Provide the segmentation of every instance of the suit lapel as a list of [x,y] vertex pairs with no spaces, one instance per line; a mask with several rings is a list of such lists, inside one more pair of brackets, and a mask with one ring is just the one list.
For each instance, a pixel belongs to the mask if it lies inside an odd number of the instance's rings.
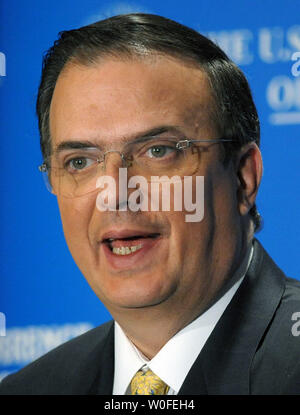
[[195,394],[228,395],[249,394],[251,362],[262,337],[270,322],[279,303],[284,290],[284,275],[273,262],[257,240],[255,240],[253,258],[246,277],[210,336],[185,380],[179,394]]
[[[61,386],[61,394],[84,395],[108,395],[112,394],[114,370],[114,323],[111,321],[90,331],[89,337],[85,336],[83,341],[77,345],[85,352],[81,354],[84,357],[73,362],[75,370],[72,376],[72,380],[65,378],[64,382]],[[77,354],[80,355],[80,348]]]
[[87,394],[92,395],[112,395],[114,374],[114,324],[111,324],[105,340],[99,349],[91,356],[90,361],[93,365],[93,368],[96,368],[96,375],[93,382],[90,387]]

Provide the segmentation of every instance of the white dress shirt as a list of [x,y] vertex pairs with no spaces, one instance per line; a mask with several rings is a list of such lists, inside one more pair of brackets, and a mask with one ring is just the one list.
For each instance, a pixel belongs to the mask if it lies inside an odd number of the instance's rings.
[[135,373],[142,368],[145,370],[149,368],[167,384],[170,388],[168,395],[177,395],[187,375],[206,342],[214,328],[242,282],[250,264],[253,253],[253,246],[251,248],[237,272],[242,275],[233,286],[215,303],[195,320],[181,330],[167,342],[151,360],[147,359],[133,344],[128,338],[118,323],[115,321],[115,367],[114,374],[113,395],[121,395],[130,394],[130,382]]

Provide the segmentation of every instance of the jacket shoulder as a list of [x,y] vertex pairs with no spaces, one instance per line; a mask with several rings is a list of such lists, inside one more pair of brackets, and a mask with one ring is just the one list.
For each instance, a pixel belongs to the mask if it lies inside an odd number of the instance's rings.
[[40,394],[53,394],[68,393],[73,394],[73,385],[77,383],[72,381],[79,378],[80,373],[83,377],[81,379],[84,383],[84,374],[89,368],[89,363],[94,355],[103,349],[113,325],[112,320],[102,325],[92,329],[81,335],[62,344],[26,366],[17,372],[5,377],[0,384],[0,395],[15,394],[13,395]]
[[280,302],[267,331],[261,341],[253,363],[252,372],[255,380],[252,385],[252,393],[257,394],[268,394],[270,380],[272,380],[272,388],[275,394],[299,394],[300,388],[300,357],[299,353],[300,347],[300,281],[292,278],[285,277],[285,288]]

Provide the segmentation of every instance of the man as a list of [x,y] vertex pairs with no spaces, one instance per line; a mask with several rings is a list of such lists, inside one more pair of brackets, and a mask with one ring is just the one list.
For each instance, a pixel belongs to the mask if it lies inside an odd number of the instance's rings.
[[[300,311],[300,285],[298,281],[286,278],[253,236],[261,224],[255,201],[262,175],[262,162],[259,147],[259,122],[248,84],[243,74],[216,45],[198,33],[175,22],[153,15],[134,14],[114,17],[77,30],[64,32],[45,57],[37,104],[44,164],[40,167],[48,176],[52,192],[57,195],[66,240],[75,261],[97,295],[113,316],[115,322],[109,322],[59,347],[3,381],[0,388],[2,394],[297,394],[300,390],[300,338],[293,328],[295,312]],[[135,190],[130,185],[126,195],[118,185],[127,173],[126,182],[133,177],[143,177],[145,185],[159,182],[158,177],[175,178],[170,196],[176,199],[175,183],[186,184],[185,179],[191,177],[189,189],[194,200],[201,182],[196,178],[204,177],[203,217],[197,221],[187,221],[187,205],[180,209],[130,209],[130,198]],[[146,196],[153,200],[155,187],[141,188],[135,204],[140,206]],[[101,199],[102,177],[113,179],[117,186],[107,189]],[[158,195],[164,197],[161,185]]]

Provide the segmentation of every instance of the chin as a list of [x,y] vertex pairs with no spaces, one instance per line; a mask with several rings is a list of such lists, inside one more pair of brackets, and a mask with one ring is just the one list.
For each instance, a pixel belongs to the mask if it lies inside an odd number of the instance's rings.
[[146,275],[130,276],[123,276],[120,278],[111,277],[109,283],[108,282],[99,285],[99,289],[94,290],[100,299],[108,309],[113,308],[121,308],[130,309],[153,307],[160,305],[169,299],[176,290],[176,284],[170,284],[164,279],[166,275],[159,277],[156,273],[156,278],[150,278],[154,275],[151,273]]

